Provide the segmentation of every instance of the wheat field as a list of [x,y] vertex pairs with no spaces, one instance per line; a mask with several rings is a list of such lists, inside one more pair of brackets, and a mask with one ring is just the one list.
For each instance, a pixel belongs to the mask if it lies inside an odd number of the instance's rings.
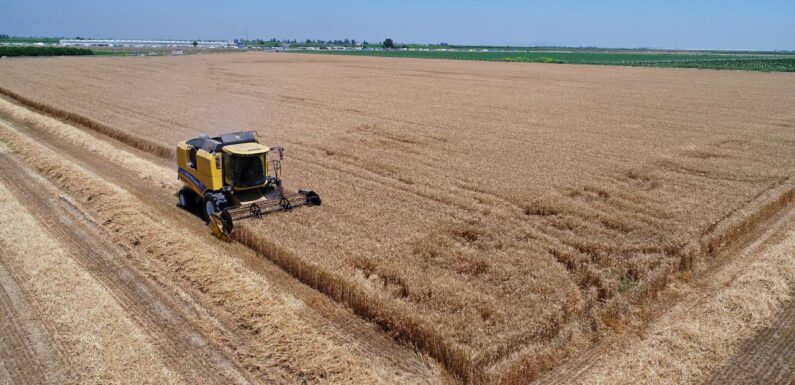
[[284,169],[289,187],[318,190],[325,204],[240,225],[237,239],[292,275],[434,357],[458,377],[469,382],[523,383],[585,348],[604,335],[645,320],[644,307],[661,288],[710,262],[723,245],[748,231],[767,215],[792,202],[795,171],[795,79],[792,75],[692,70],[465,62],[251,53],[184,57],[15,60],[0,64],[0,88],[6,95],[170,161],[172,145],[195,135],[257,129],[262,143],[287,147]]

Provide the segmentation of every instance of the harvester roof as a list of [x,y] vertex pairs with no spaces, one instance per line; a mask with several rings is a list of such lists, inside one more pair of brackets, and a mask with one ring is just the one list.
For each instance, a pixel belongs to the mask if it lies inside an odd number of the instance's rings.
[[243,155],[253,155],[263,153],[271,150],[267,147],[258,143],[241,143],[239,144],[228,145],[223,147],[223,151],[230,154]]
[[[228,146],[245,143],[257,143],[254,131],[246,131],[242,132],[238,132],[223,134],[216,137],[209,137],[207,134],[187,141],[187,144],[199,149],[203,149],[208,152],[215,153]],[[268,151],[267,147],[265,147],[265,151]]]

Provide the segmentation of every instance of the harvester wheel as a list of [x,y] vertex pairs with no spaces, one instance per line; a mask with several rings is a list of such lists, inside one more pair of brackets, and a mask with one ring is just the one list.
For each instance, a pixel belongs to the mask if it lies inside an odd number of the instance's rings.
[[215,201],[211,198],[208,197],[204,199],[204,201],[203,212],[206,220],[210,220],[211,216],[217,211],[217,206]]
[[185,209],[189,209],[193,207],[196,202],[196,196],[194,192],[186,188],[184,188],[178,192],[178,203],[179,207]]
[[306,196],[309,203],[313,205],[317,205],[317,206],[321,205],[321,199],[319,195],[315,192],[311,190],[307,192]]

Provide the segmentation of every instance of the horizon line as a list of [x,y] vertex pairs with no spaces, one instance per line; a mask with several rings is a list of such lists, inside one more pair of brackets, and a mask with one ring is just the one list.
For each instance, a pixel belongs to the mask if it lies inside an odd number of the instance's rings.
[[[684,51],[713,51],[736,52],[795,52],[795,48],[789,49],[778,48],[774,49],[746,48],[697,48],[637,46],[633,47],[581,45],[582,46],[568,45],[522,45],[500,44],[480,44],[437,42],[401,42],[395,41],[395,45],[420,45],[437,46],[444,45],[456,47],[483,47],[506,48],[522,48],[533,49],[546,48],[569,49],[600,49],[631,50]],[[307,39],[289,38],[253,38],[245,39],[241,37],[220,39],[216,38],[194,38],[186,39],[164,38],[125,38],[103,37],[79,37],[51,36],[19,36],[7,34],[8,39],[49,39],[72,40],[140,40],[187,41],[245,41],[249,42],[260,40],[269,42],[275,39],[279,42],[294,40],[298,44],[304,44]],[[360,43],[368,40],[364,39],[357,39],[343,38],[345,39],[354,40]],[[344,39],[309,39],[315,41],[319,40],[330,41]],[[378,44],[384,40],[369,42],[367,44]]]

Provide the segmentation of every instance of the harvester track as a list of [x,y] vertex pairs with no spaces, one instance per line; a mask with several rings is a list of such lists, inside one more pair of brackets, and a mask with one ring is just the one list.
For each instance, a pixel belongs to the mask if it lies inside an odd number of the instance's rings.
[[125,310],[152,338],[158,348],[167,359],[170,367],[191,383],[249,383],[244,372],[219,349],[204,338],[200,332],[193,328],[181,309],[188,309],[189,305],[176,303],[125,262],[127,257],[125,251],[107,242],[102,230],[87,218],[69,200],[59,196],[58,191],[26,166],[8,154],[0,154],[0,160],[11,166],[0,169],[0,179],[20,201],[25,203],[36,219],[51,235],[72,252],[78,263],[105,286],[119,302]]
[[68,358],[59,343],[53,338],[49,329],[41,320],[34,307],[27,298],[29,294],[17,282],[15,278],[4,262],[6,257],[0,248],[0,330],[4,332],[0,342],[0,383],[18,384],[23,385],[32,384],[61,384],[75,381],[75,374],[70,370]]

